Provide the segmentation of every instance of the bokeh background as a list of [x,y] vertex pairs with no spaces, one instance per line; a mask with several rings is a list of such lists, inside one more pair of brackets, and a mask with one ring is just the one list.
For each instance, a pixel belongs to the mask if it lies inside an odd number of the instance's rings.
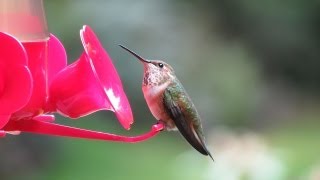
[[45,6],[49,28],[65,45],[70,63],[77,59],[83,51],[78,32],[84,24],[90,25],[95,31],[113,59],[121,78],[134,112],[135,124],[130,132],[123,130],[112,112],[99,112],[78,120],[71,120],[58,116],[57,121],[64,124],[127,135],[136,135],[147,131],[155,121],[147,107],[141,91],[142,67],[134,58],[116,45],[123,44],[149,59],[162,59],[172,65],[201,114],[207,141],[215,162],[193,150],[177,132],[163,132],[155,138],[139,144],[127,144],[30,135],[9,136],[1,140],[0,147],[1,158],[0,179],[11,180],[54,180],[58,179],[69,180],[106,179],[115,180],[132,179],[174,180],[178,179],[191,180],[236,180],[240,179],[257,180],[307,179],[320,180],[320,5],[319,1],[292,0],[294,1],[216,0],[209,1],[201,0],[108,0],[104,1],[96,0],[45,0]]

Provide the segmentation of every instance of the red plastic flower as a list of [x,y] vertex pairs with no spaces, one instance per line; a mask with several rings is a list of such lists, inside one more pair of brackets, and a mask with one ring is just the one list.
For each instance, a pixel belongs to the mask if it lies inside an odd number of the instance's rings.
[[133,123],[133,119],[130,105],[125,94],[119,77],[115,68],[112,63],[111,59],[102,47],[99,41],[93,32],[88,26],[85,26],[80,32],[81,39],[85,50],[79,60],[69,66],[58,73],[50,85],[50,95],[51,103],[55,104],[58,111],[67,116],[73,118],[77,118],[102,109],[114,111],[122,125],[125,129],[129,129],[131,124]]
[[129,103],[125,94],[119,77],[110,57],[101,45],[98,39],[94,33],[87,25],[80,32],[81,39],[85,50],[79,59],[74,63],[68,66],[66,62],[66,54],[64,48],[57,38],[51,35],[48,41],[30,42],[22,43],[12,36],[0,32],[0,129],[3,135],[7,132],[28,132],[51,135],[96,139],[129,142],[135,142],[147,139],[155,135],[164,127],[161,123],[153,126],[150,132],[140,136],[134,137],[128,137],[65,126],[53,123],[54,117],[51,113],[57,112],[65,116],[73,118],[78,118],[92,113],[99,110],[110,110],[114,112],[122,125],[125,129],[130,129],[130,126],[133,122],[133,117]]
[[27,58],[25,50],[20,42],[13,37],[6,34],[0,32],[0,95],[0,130],[7,124],[13,113],[19,110],[27,104],[29,100],[31,95],[32,85],[32,78],[29,70],[27,66]]

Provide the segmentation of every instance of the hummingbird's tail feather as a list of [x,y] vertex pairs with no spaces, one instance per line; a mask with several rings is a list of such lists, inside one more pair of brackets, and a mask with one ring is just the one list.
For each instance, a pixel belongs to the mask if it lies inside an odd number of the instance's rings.
[[208,155],[212,160],[213,162],[214,160],[209,150],[208,149],[204,140],[204,137],[200,135],[199,134],[198,132],[194,130],[194,126],[191,125],[190,128],[191,126],[192,131],[195,135],[197,139],[202,146],[205,151],[206,151],[206,155]]
[[197,135],[198,138],[203,146],[203,147],[206,152],[209,157],[210,155],[210,157],[212,160],[213,162],[214,160],[210,152],[207,147],[206,142],[205,144],[204,139],[200,138],[199,134],[195,131],[194,131]]
[[185,124],[185,121],[175,121],[177,119],[174,119],[175,125],[176,125],[179,131],[182,135],[187,141],[190,145],[194,147],[197,151],[204,155],[209,155],[208,151],[205,146],[205,145],[201,143],[201,142],[198,138],[194,133],[190,127],[187,127],[190,125]]
[[205,147],[206,150],[209,156],[212,160],[214,162],[213,156],[211,154],[209,150]]
[[210,152],[207,148],[205,143],[204,142],[194,130],[192,125],[189,125],[185,123],[185,121],[174,121],[179,131],[182,135],[188,142],[191,146],[192,146],[199,152],[204,155],[209,156],[214,162],[214,160]]
[[210,152],[208,151],[207,151],[209,156],[212,160],[214,162],[215,161],[212,156]]

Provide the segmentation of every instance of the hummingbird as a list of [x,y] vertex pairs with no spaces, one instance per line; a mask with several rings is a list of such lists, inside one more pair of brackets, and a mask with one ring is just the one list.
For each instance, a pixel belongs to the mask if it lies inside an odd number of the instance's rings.
[[161,123],[165,124],[165,130],[179,130],[182,135],[190,145],[191,145],[199,152],[204,155],[209,156],[213,161],[213,158],[206,146],[201,123],[200,117],[192,101],[182,85],[176,76],[172,67],[164,61],[158,60],[149,60],[142,57],[126,47],[122,45],[118,45],[127,51],[141,61],[144,67],[142,86],[144,97],[153,116]]

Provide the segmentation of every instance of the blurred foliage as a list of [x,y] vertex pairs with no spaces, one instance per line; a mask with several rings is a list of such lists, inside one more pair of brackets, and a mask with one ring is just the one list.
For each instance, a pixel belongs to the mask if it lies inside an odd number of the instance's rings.
[[239,40],[246,44],[254,53],[257,57],[256,60],[260,61],[262,67],[265,72],[266,78],[270,80],[281,78],[289,82],[298,89],[312,91],[318,94],[320,87],[320,71],[317,70],[320,65],[319,56],[320,58],[320,13],[320,2],[315,0],[310,1],[296,0],[288,2],[281,2],[274,0],[265,2],[250,0],[236,1],[238,0],[230,0],[226,1],[220,0],[207,1],[203,0],[201,1],[190,1],[197,5],[199,12],[203,12],[209,23],[211,23],[210,30],[222,34],[230,40]]
[[[252,131],[265,140],[266,146],[273,150],[286,169],[284,179],[306,179],[320,162],[318,155],[320,148],[319,136],[320,102],[319,96],[320,84],[320,5],[319,1],[310,1],[296,0],[289,2],[273,1],[235,0],[214,0],[210,1],[200,0],[144,0],[132,1],[126,0],[92,1],[78,0],[45,1],[45,5],[49,28],[63,43],[67,51],[69,63],[75,61],[83,51],[79,36],[79,31],[82,25],[87,24],[92,27],[111,56],[121,77],[135,116],[135,124],[130,132],[123,131],[112,112],[100,112],[75,121],[59,117],[57,121],[64,124],[122,134],[132,135],[144,132],[155,122],[146,105],[141,91],[142,65],[116,45],[122,43],[148,59],[163,59],[174,67],[177,75],[189,93],[202,116],[205,130],[213,156],[217,159],[215,163],[197,153],[175,132],[164,132],[152,140],[137,144],[108,143],[31,135],[22,135],[15,137],[8,137],[1,142],[2,164],[0,175],[6,179],[79,179],[160,179],[210,179],[204,174],[210,174],[212,168],[217,168],[219,164],[224,164],[215,155],[219,153],[211,140],[215,137],[212,133],[214,127],[227,127],[232,131]],[[238,157],[243,154],[244,149],[239,151]],[[183,156],[189,149],[191,155]],[[237,169],[230,167],[230,172]],[[186,157],[186,162],[180,159]]]

